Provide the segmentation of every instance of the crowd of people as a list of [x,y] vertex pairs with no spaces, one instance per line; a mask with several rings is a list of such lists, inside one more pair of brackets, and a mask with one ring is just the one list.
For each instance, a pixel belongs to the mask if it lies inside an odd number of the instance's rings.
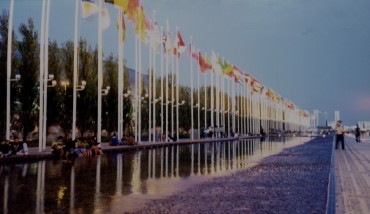
[[27,142],[23,142],[16,134],[12,134],[11,140],[8,140],[0,139],[0,158],[9,156],[18,155],[28,155],[28,146]]
[[65,162],[72,162],[76,157],[80,156],[89,157],[93,155],[98,155],[102,154],[102,149],[101,151],[100,143],[97,143],[96,138],[92,137],[88,138],[79,138],[75,140],[68,139],[64,139],[64,137],[60,136],[59,136],[55,142],[53,142],[51,147],[53,156],[57,159],[61,159]]

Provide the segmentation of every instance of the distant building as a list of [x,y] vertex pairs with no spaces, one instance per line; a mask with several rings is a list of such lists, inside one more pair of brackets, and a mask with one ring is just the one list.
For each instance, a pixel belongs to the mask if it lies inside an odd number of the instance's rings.
[[340,120],[340,112],[338,110],[334,112],[335,115],[334,116],[335,120],[333,121],[337,121]]

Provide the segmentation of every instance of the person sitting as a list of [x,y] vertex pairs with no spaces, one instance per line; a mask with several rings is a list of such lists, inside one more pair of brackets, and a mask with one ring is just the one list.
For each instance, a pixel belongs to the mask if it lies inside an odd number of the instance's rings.
[[112,146],[116,146],[119,145],[119,140],[117,136],[116,137],[116,133],[114,133],[111,139],[111,144]]
[[99,146],[100,143],[97,142],[95,137],[91,139],[90,138],[89,145],[90,149],[92,154],[95,155],[99,155],[103,153],[100,147]]
[[131,133],[127,139],[128,145],[132,145],[132,146],[137,144],[135,141],[135,139],[133,135]]
[[52,153],[54,156],[54,157],[58,158],[60,157],[62,152],[63,152],[63,140],[64,140],[63,136],[58,136],[55,142],[53,142],[51,147],[52,149]]
[[4,140],[1,140],[0,145],[0,157],[4,157],[8,156],[12,154],[11,145],[8,141]]
[[18,137],[14,137],[14,139],[12,143],[11,142],[11,146],[12,154],[20,155],[24,154],[28,154],[28,148],[26,143],[24,143],[20,142]]
[[166,135],[167,134],[163,133],[161,138],[162,142],[165,142],[166,140]]

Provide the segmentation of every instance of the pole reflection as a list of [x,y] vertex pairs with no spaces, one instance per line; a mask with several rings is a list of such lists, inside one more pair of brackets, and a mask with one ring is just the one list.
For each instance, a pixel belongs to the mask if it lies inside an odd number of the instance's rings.
[[[63,213],[103,213],[109,210],[126,211],[134,211],[142,206],[144,202],[157,198],[163,198],[213,177],[229,175],[234,172],[252,166],[266,156],[278,153],[285,148],[301,144],[309,140],[304,138],[295,138],[266,139],[262,141],[258,139],[227,142],[220,142],[185,145],[171,145],[155,149],[121,153],[106,154],[89,158],[77,158],[74,166],[66,166],[60,162],[49,160],[45,160],[30,164],[1,166],[0,184],[3,188],[2,213],[18,213],[27,210],[32,210],[36,213],[58,212]],[[33,203],[23,203],[13,198],[24,198],[36,193],[36,198],[30,201]]]

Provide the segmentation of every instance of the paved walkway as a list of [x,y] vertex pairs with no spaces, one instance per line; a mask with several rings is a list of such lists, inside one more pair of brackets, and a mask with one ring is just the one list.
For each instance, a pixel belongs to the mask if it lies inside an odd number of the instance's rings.
[[343,214],[341,213],[352,214],[366,214],[370,213],[370,139],[368,135],[367,138],[363,139],[361,143],[357,143],[352,136],[345,136],[346,147],[344,151],[338,148],[338,150],[334,150],[335,154],[336,194],[336,213]]

